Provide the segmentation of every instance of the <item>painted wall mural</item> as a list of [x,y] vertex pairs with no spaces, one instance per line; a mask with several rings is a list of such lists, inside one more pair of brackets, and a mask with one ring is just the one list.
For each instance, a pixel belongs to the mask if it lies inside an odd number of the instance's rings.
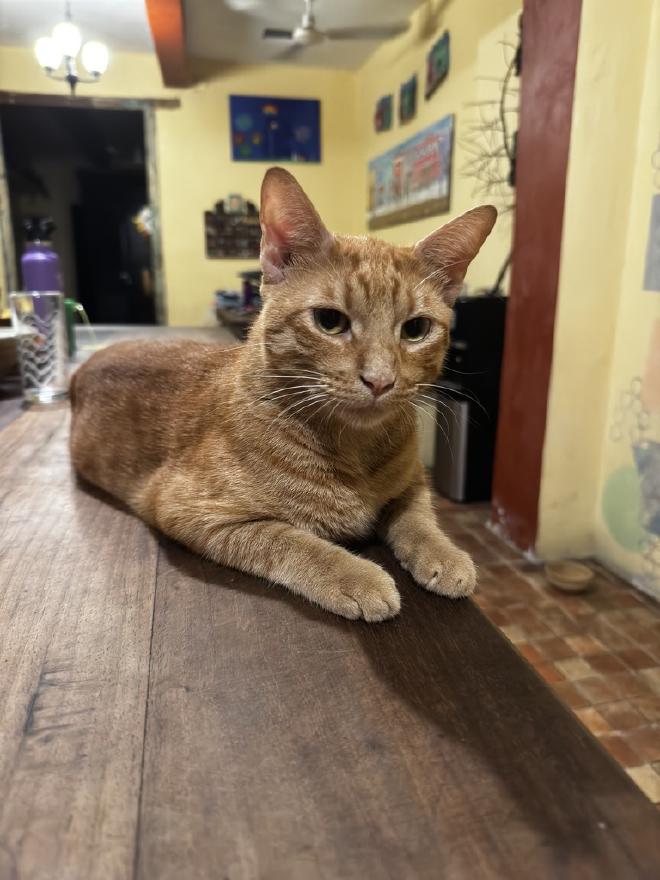
[[644,591],[660,596],[660,318],[653,324],[643,375],[632,377],[627,388],[620,391],[613,413],[613,422],[610,429],[610,441],[620,447],[624,447],[628,461],[610,473],[603,486],[601,512],[610,537],[628,553],[641,555],[641,566],[632,581]]

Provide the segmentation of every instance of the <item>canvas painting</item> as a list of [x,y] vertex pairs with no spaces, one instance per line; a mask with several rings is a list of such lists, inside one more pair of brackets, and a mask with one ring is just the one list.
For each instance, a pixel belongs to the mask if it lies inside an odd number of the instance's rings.
[[369,191],[368,224],[370,229],[376,229],[448,211],[450,206],[451,170],[453,143],[454,115],[448,115],[403,143],[371,161],[369,165]]
[[377,101],[374,117],[374,128],[376,132],[383,132],[391,129],[393,116],[393,97],[391,94],[382,97]]
[[410,79],[401,84],[399,98],[399,120],[400,124],[408,122],[416,115],[417,103],[417,74],[414,74]]
[[425,98],[429,99],[446,77],[449,71],[450,55],[450,40],[449,31],[445,31],[441,37],[437,40],[431,48],[427,56],[425,92]]
[[320,101],[312,99],[292,99],[286,98],[230,95],[231,147],[233,161],[321,162],[320,128]]

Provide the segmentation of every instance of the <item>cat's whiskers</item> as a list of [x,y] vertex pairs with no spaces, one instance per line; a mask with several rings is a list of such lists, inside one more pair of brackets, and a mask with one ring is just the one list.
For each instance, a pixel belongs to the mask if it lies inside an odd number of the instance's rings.
[[[485,415],[489,415],[482,403],[473,395],[462,386],[460,390],[460,395],[473,402],[482,409]],[[446,392],[446,388],[441,385],[430,383],[417,383],[417,387],[427,387],[435,389],[441,392]],[[438,397],[438,402],[446,406],[442,400]]]
[[[274,422],[283,417],[288,413],[294,413],[297,415],[298,412],[305,408],[304,404],[312,403],[319,399],[322,399],[326,394],[326,392],[322,391],[312,395],[308,395],[300,400],[295,401],[283,410],[275,417]],[[300,406],[300,410],[296,409]]]
[[447,442],[451,457],[453,462],[453,450],[447,433],[441,423],[437,419],[435,414],[425,407],[411,400],[410,402],[413,407],[422,414],[431,418],[436,425],[442,432]]

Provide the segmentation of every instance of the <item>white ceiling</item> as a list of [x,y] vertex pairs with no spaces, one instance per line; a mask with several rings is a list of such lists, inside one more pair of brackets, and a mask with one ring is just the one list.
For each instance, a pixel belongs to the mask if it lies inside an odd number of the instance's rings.
[[[261,34],[265,27],[294,28],[301,20],[304,0],[184,0],[188,52],[191,57],[241,64],[259,64],[278,60],[288,46],[287,42],[262,40]],[[98,39],[106,42],[111,51],[153,51],[153,44],[143,0],[71,0],[72,18],[82,29],[83,39]],[[314,10],[319,29],[391,24],[405,21],[424,0],[315,0]],[[32,46],[38,37],[49,34],[55,24],[64,19],[65,0],[0,0],[0,45]],[[379,41],[369,40],[327,41],[303,50],[286,63],[333,68],[353,69],[360,66],[378,45]]]
[[[143,0],[71,0],[72,18],[81,29],[84,40],[97,39],[106,43],[111,50],[140,51],[153,51],[153,45]],[[32,47],[38,37],[50,34],[54,25],[64,19],[65,0],[0,0],[0,44]]]
[[[303,0],[184,0],[188,51],[191,56],[234,63],[259,64],[278,60],[289,44],[285,41],[264,41],[261,36],[264,27],[291,29],[300,23],[304,5]],[[315,0],[314,11],[318,29],[391,24],[406,21],[423,0]],[[352,69],[359,67],[378,46],[379,41],[369,40],[327,41],[304,50],[286,62],[306,66]]]

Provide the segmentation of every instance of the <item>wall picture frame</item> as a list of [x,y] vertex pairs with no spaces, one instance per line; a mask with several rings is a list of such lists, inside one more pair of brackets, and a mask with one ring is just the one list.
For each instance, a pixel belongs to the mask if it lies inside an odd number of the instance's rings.
[[401,84],[399,95],[399,120],[400,124],[405,124],[415,117],[417,109],[417,75],[415,72],[408,80]]
[[374,114],[374,130],[378,133],[392,129],[393,117],[393,103],[394,101],[392,93],[381,97],[377,102]]
[[450,35],[448,30],[445,30],[441,37],[433,44],[426,57],[425,99],[428,100],[447,77],[449,71],[450,61]]
[[402,143],[370,161],[368,170],[369,186],[368,229],[378,229],[436,214],[447,212],[450,208],[452,159],[454,135],[454,114],[449,114]]
[[231,145],[232,160],[239,161],[293,162],[316,163],[321,162],[320,100],[315,99],[303,99],[262,96],[230,95],[229,100],[230,107]]

